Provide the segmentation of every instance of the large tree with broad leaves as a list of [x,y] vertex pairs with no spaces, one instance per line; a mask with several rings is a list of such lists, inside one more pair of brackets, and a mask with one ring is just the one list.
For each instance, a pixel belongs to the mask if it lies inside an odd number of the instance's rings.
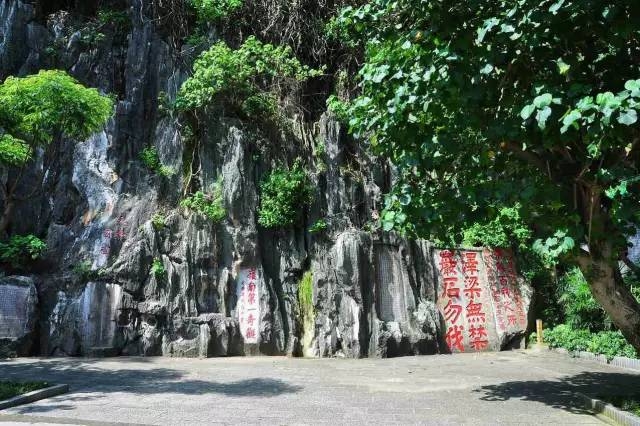
[[409,0],[375,0],[362,6],[345,8],[332,24],[330,29],[349,45],[362,45],[365,57],[359,73],[360,91],[356,99],[329,101],[334,110],[347,119],[352,132],[395,163],[399,173],[382,218],[386,229],[397,228],[419,236],[459,243],[466,229],[477,223],[495,220],[505,206],[518,206],[519,214],[536,238],[535,249],[552,259],[560,256],[580,266],[595,297],[632,345],[640,352],[640,306],[622,280],[618,265],[627,250],[628,239],[640,226],[640,124],[637,111],[640,107],[640,7],[638,0],[529,0],[503,1]]

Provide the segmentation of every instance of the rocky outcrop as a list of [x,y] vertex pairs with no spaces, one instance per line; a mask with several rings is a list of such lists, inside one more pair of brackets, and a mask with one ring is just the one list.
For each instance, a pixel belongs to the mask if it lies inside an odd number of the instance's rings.
[[[32,277],[40,295],[39,352],[46,355],[85,355],[108,354],[184,356],[200,357],[251,354],[303,354],[315,356],[380,357],[448,352],[446,324],[438,304],[440,292],[432,247],[425,241],[410,241],[376,229],[382,197],[393,177],[389,165],[372,157],[353,142],[329,114],[304,120],[292,117],[290,131],[283,135],[262,129],[260,123],[246,123],[218,114],[201,120],[197,134],[190,134],[179,120],[160,106],[159,98],[173,99],[188,73],[193,54],[177,47],[150,17],[150,0],[128,0],[130,24],[126,38],[106,29],[104,38],[87,45],[82,31],[66,12],[57,11],[44,21],[35,19],[35,7],[19,0],[5,0],[0,6],[2,75],[31,73],[44,66],[62,67],[87,84],[118,96],[114,117],[103,131],[82,142],[64,141],[42,199],[18,207],[13,231],[45,234],[49,250],[46,261],[48,268]],[[291,229],[267,230],[257,225],[261,179],[274,167],[292,164],[298,158],[306,164],[316,190],[314,204],[302,214],[302,221]],[[226,219],[215,225],[202,216],[178,207],[186,187],[193,186],[209,192],[221,176]],[[155,146],[163,165],[176,173],[161,176],[139,162],[139,153],[146,146]],[[312,319],[302,320],[299,287],[304,273],[312,274]],[[316,234],[307,229],[320,218],[329,226]],[[163,216],[162,226],[152,224],[153,215]]]

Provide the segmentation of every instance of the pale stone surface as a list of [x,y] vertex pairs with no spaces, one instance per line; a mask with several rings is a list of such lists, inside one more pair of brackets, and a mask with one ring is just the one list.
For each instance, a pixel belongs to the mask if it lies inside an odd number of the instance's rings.
[[53,422],[64,419],[151,424],[386,424],[459,424],[482,425],[510,424],[531,425],[602,424],[582,408],[582,402],[576,393],[627,392],[640,387],[640,373],[573,359],[553,352],[528,353],[514,352],[447,355],[385,359],[297,359],[274,357],[219,358],[202,360],[164,358],[70,359],[20,359],[0,363],[0,377],[15,379],[36,378],[71,384],[70,394],[1,412],[0,422],[10,419],[5,415],[26,415],[18,419],[24,421],[42,416]]
[[36,288],[31,278],[20,276],[0,277],[0,356],[7,355],[27,355],[33,343],[37,322],[37,312],[38,300]]

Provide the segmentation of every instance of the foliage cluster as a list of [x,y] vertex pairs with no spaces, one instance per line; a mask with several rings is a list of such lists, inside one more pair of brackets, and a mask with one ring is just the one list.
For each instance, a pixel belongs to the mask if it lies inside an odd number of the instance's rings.
[[152,263],[151,269],[151,273],[159,280],[163,280],[166,276],[167,273],[163,263],[162,259],[158,258],[155,258]]
[[140,160],[147,169],[163,177],[168,178],[172,176],[175,172],[171,167],[163,165],[161,161],[156,146],[150,146],[143,148],[139,155]]
[[195,9],[198,20],[201,22],[215,21],[226,17],[235,11],[242,7],[243,1],[241,0],[190,0],[190,5]]
[[[486,223],[478,222],[471,224],[463,233],[463,244],[466,245],[482,247],[494,247],[501,248],[512,247],[527,250],[530,246],[532,233],[528,225],[523,221],[520,212],[522,206],[518,203],[512,207],[498,207],[495,217]],[[388,220],[384,224],[392,221]],[[391,213],[387,211],[387,215]]]
[[164,214],[160,213],[156,213],[152,216],[151,221],[152,225],[155,230],[158,231],[163,230],[166,225],[166,218]]
[[220,176],[218,180],[217,180],[211,193],[206,193],[199,191],[183,199],[180,204],[181,206],[197,212],[203,215],[214,223],[218,223],[224,220],[226,216],[226,210],[224,206],[223,186],[222,177]]
[[289,47],[271,45],[260,42],[257,38],[250,35],[238,49],[233,49],[223,42],[216,43],[208,50],[202,53],[195,62],[193,75],[183,84],[176,98],[176,107],[183,111],[195,111],[205,109],[215,104],[228,105],[248,116],[262,115],[273,116],[277,108],[277,99],[273,93],[277,86],[288,80],[300,82],[321,74],[321,71],[314,70],[300,63]]
[[125,38],[130,28],[130,19],[126,10],[118,10],[104,7],[98,10],[96,17],[92,20],[86,21],[82,27],[77,29],[80,34],[80,42],[90,48],[96,47],[100,43],[104,41],[107,37],[107,32],[118,38]]
[[640,393],[632,393],[624,395],[600,394],[595,396],[599,399],[605,401],[625,411],[628,411],[632,413],[637,416],[640,416]]
[[0,160],[9,165],[21,165],[30,159],[38,146],[47,145],[63,136],[81,140],[87,138],[104,124],[111,115],[113,104],[112,99],[102,95],[95,89],[85,87],[61,70],[46,70],[27,77],[9,77],[0,86],[0,128],[3,132],[0,144]]
[[294,225],[303,211],[313,200],[313,190],[307,173],[298,161],[291,169],[277,168],[270,173],[261,184],[261,199],[258,211],[258,223],[266,228],[280,228]]
[[127,33],[130,25],[130,20],[128,14],[126,10],[119,10],[107,8],[101,8],[97,14],[97,21],[100,25],[105,26],[112,26],[116,29],[123,32]]
[[[368,138],[379,152],[389,155],[400,167],[401,177],[387,206],[387,212],[401,211],[406,214],[382,216],[398,228],[423,235],[458,235],[479,217],[495,216],[495,205],[511,205],[518,200],[527,206],[525,219],[530,225],[537,217],[539,234],[550,233],[558,245],[566,243],[564,237],[577,241],[603,231],[576,209],[575,198],[597,185],[611,199],[617,232],[626,232],[625,222],[635,215],[631,207],[637,203],[630,188],[636,173],[631,159],[638,133],[636,108],[640,97],[635,60],[628,52],[638,49],[638,41],[629,36],[640,29],[624,18],[638,11],[638,5],[630,1],[610,2],[532,1],[480,3],[398,1],[377,0],[362,6],[345,8],[332,25],[343,40],[365,47],[365,62],[359,73],[361,93],[353,102],[340,105],[335,98],[331,102],[347,119],[354,135]],[[631,67],[623,73],[614,72],[622,62]],[[557,231],[565,231],[561,239],[552,235]],[[576,247],[567,243],[566,251]]]
[[313,234],[320,233],[324,231],[328,228],[328,224],[326,220],[324,219],[318,219],[313,225],[309,227],[309,232]]
[[589,330],[593,332],[601,331],[611,327],[611,322],[602,308],[595,300],[592,295],[587,282],[582,273],[578,268],[573,268],[566,272],[559,281],[558,300],[563,309],[565,323],[574,329],[582,329]]
[[[585,351],[604,355],[610,359],[616,356],[620,356],[632,358],[636,358],[637,354],[634,348],[630,345],[622,334],[618,331],[603,331],[596,333],[592,333],[588,330],[576,330],[564,323],[553,328],[544,331],[544,342],[553,348],[564,348],[570,351]],[[534,332],[531,337],[533,341],[536,337],[536,335]]]
[[29,234],[30,235],[13,235],[8,241],[2,242],[0,240],[0,262],[10,264],[13,268],[18,268],[22,267],[30,261],[37,260],[43,255],[47,248],[46,242],[33,235]]

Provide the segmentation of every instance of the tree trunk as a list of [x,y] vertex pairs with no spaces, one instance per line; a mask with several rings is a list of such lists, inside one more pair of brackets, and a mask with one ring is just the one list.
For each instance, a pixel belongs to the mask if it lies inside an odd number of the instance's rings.
[[[628,341],[640,355],[640,305],[623,282],[618,266],[618,261],[610,256],[592,256],[584,253],[578,260],[580,268],[589,284],[592,293],[595,299],[610,317],[613,323],[622,333]],[[602,254],[610,254],[611,250],[605,249]]]
[[11,218],[15,204],[15,200],[9,198],[5,200],[5,203],[2,215],[0,218],[0,239],[1,239],[7,236],[7,230],[11,220]]

